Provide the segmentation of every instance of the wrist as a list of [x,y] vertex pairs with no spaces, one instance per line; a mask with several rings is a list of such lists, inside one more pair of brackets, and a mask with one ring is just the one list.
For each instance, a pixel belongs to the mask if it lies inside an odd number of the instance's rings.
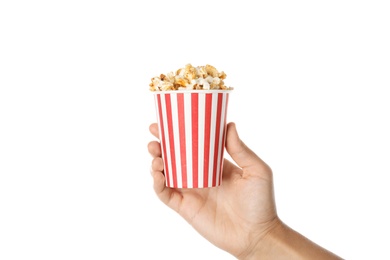
[[283,234],[283,229],[284,223],[277,217],[268,224],[268,228],[264,231],[253,237],[257,237],[250,247],[243,253],[238,256],[237,255],[237,259],[244,260],[261,259],[265,258],[266,260],[271,258],[267,258],[270,254],[274,247],[278,244],[279,240],[277,239],[282,232]]
[[241,258],[238,258],[241,260],[272,259],[273,252],[279,250],[276,248],[280,246],[280,241],[278,237],[283,236],[284,230],[284,223],[278,218],[276,218],[270,227],[267,231],[257,242],[249,251],[248,254]]
[[296,231],[292,229],[281,221],[280,219],[276,219],[272,226],[268,231],[256,244],[245,257],[238,259],[242,260],[263,259],[287,259],[291,260],[298,259],[319,259],[336,260],[343,259],[338,256],[318,245]]

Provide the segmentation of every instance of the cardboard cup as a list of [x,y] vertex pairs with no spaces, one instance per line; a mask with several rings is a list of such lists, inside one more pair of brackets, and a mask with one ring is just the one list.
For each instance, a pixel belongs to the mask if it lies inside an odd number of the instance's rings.
[[221,185],[226,134],[226,120],[229,94],[232,90],[185,90],[181,91],[157,91],[153,92],[154,96],[161,148],[164,165],[164,173],[167,187],[176,188],[202,188],[215,187]]

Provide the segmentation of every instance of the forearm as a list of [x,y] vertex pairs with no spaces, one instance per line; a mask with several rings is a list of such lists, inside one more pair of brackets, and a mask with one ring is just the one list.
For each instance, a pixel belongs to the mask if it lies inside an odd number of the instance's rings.
[[251,253],[245,257],[240,259],[244,260],[261,259],[287,259],[291,260],[298,259],[314,259],[319,260],[323,259],[330,260],[336,260],[343,259],[338,256],[313,242],[302,235],[281,222],[276,227],[267,234]]

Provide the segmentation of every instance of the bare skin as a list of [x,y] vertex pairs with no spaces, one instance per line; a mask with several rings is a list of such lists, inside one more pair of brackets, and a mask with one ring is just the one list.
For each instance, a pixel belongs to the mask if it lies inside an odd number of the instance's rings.
[[[230,253],[238,259],[342,259],[333,253],[321,247],[287,226],[278,218],[274,197],[272,169],[240,140],[234,123],[229,123],[227,127],[226,150],[234,161],[224,160],[222,185],[214,188],[188,189],[177,189],[165,187],[164,169],[159,141],[151,141],[148,145],[148,150],[152,157],[151,172],[154,182],[154,189],[158,197],[162,202],[182,216],[193,228],[214,245]],[[158,138],[158,124],[152,123],[149,129],[152,135]]]

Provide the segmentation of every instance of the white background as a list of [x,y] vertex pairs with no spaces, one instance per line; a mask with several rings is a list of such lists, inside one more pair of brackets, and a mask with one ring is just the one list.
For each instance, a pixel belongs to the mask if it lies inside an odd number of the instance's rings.
[[147,143],[153,139],[148,130],[149,124],[155,121],[154,103],[148,88],[151,77],[177,69],[190,62],[194,66],[210,64],[227,73],[226,84],[234,87],[229,104],[228,121],[235,121],[241,138],[271,166],[274,172],[277,207],[282,220],[312,240],[346,259],[390,259],[388,247],[389,221],[390,95],[390,10],[385,1],[188,1],[0,1],[0,260],[21,259],[235,259],[212,245],[197,233],[174,212],[161,203],[153,192],[149,171],[151,158],[147,151]]

